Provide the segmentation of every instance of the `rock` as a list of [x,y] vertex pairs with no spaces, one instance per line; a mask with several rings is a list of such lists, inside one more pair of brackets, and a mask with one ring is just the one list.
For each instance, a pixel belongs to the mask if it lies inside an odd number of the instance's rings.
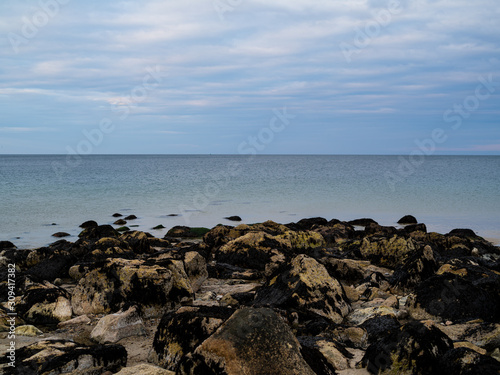
[[[231,226],[221,225],[217,225],[204,235],[203,240],[205,244],[207,244],[210,249],[215,250],[232,240],[236,239],[242,235],[242,233]],[[245,228],[249,228],[247,225]]]
[[126,226],[122,226],[116,229],[116,231],[121,233],[130,231],[130,228]]
[[140,317],[135,306],[130,308],[126,311],[108,315],[101,318],[94,329],[92,331],[90,337],[95,341],[102,344],[111,343],[115,343],[124,338],[134,336],[145,336],[147,332],[142,319]]
[[138,218],[136,216],[132,214],[133,215],[128,215],[127,218],[126,216],[124,220],[134,220]]
[[167,233],[164,238],[166,239],[175,238],[199,238],[203,236],[210,231],[208,228],[198,227],[176,226],[172,227]]
[[500,363],[491,357],[490,356],[482,355],[471,349],[463,347],[450,350],[444,354],[441,363],[440,373],[445,374],[460,374],[475,375],[496,374],[500,374]]
[[397,319],[393,316],[389,315],[382,315],[378,316],[372,317],[364,321],[360,326],[365,329],[368,335],[368,341],[370,344],[375,342],[386,336],[396,333],[400,329],[401,325]]
[[413,233],[416,232],[428,233],[427,232],[427,228],[425,224],[421,223],[422,224],[413,224],[407,225],[400,231],[404,234],[411,235],[417,235]]
[[474,239],[479,237],[477,235],[475,232],[470,229],[454,229],[447,234],[449,236],[456,236],[464,238],[470,238]]
[[93,220],[89,220],[81,224],[79,227],[82,228],[86,229],[87,228],[93,228],[98,227],[98,223],[97,222]]
[[414,216],[410,215],[406,215],[399,219],[397,223],[400,224],[406,225],[411,224],[418,224],[418,221]]
[[161,223],[160,225],[158,225],[152,228],[154,230],[156,230],[165,229],[165,225],[164,227]]
[[364,238],[361,245],[360,252],[363,257],[375,264],[392,268],[395,268],[407,260],[411,254],[415,253],[416,249],[413,240],[398,236],[394,236],[390,239],[382,238]]
[[122,219],[118,219],[120,220],[116,220],[113,224],[115,225],[119,225],[122,226],[128,223],[126,222],[128,221],[126,221]]
[[498,322],[500,318],[500,278],[499,274],[479,265],[472,260],[464,259],[454,259],[443,265],[435,275],[420,283],[415,289],[415,295],[408,300],[407,304],[411,316],[415,319],[435,319],[435,317],[453,321],[464,321],[476,319],[482,319],[489,322]]
[[440,373],[441,359],[446,352],[453,348],[453,344],[451,340],[438,329],[432,325],[428,326],[418,322],[410,322],[405,325],[399,330],[382,338],[369,346],[361,363],[373,374],[387,375],[392,374],[414,374],[418,375],[435,374]]
[[67,237],[71,235],[70,234],[65,232],[58,232],[51,235],[54,237],[61,238],[63,237]]
[[71,266],[75,264],[77,258],[71,254],[69,252],[49,249],[47,253],[41,254],[44,250],[42,249],[33,250],[28,257],[28,262],[32,264],[36,263],[25,272],[28,274],[42,280],[53,281],[58,278],[65,278],[69,276],[69,270]]
[[48,280],[41,283],[32,283],[28,285],[22,299],[16,307],[18,312],[23,318],[27,322],[37,325],[56,324],[71,319],[72,315],[71,296],[67,291],[48,282]]
[[151,248],[149,241],[149,237],[146,233],[139,231],[134,231],[125,233],[120,236],[121,240],[129,244],[129,245],[136,254],[148,254],[154,252]]
[[83,375],[101,374],[106,371],[117,372],[121,367],[126,365],[127,357],[127,353],[124,347],[120,345],[110,345],[86,346],[78,344],[72,341],[53,339],[55,340],[44,340],[16,349],[16,366],[4,369],[6,375],[69,374],[67,373]]
[[500,347],[500,324],[496,323],[487,323],[480,321],[477,322],[470,322],[462,324],[444,325],[439,324],[435,326],[441,330],[441,331],[455,341],[462,341],[466,340],[471,343],[490,352]]
[[347,318],[348,322],[353,325],[358,326],[356,325],[361,325],[367,321],[367,320],[382,316],[389,316],[395,318],[398,313],[397,309],[381,306],[377,306],[379,307],[374,307],[360,308],[353,311]]
[[302,254],[294,258],[283,272],[278,272],[272,279],[268,280],[264,286],[257,291],[255,302],[255,306],[268,306],[277,307],[285,309],[295,309],[302,311],[310,312],[324,317],[335,323],[340,323],[351,310],[350,304],[340,283],[329,275],[324,266],[319,263],[314,259]]
[[15,249],[16,247],[12,242],[8,241],[0,241],[0,250],[9,249]]
[[285,375],[292,374],[311,375],[315,374],[305,361],[300,352],[300,345],[290,329],[272,309],[261,309],[245,308],[237,311],[210,337],[197,348],[191,358],[183,362],[180,369],[177,373],[183,374],[194,373],[215,373],[223,375],[258,374],[276,374]]
[[102,266],[95,269],[88,273],[79,282],[73,292],[72,301],[75,313],[79,315],[86,314],[109,313],[136,304],[142,309],[141,313],[147,317],[161,316],[166,310],[178,307],[182,303],[192,302],[193,292],[181,261],[163,260],[161,266],[150,261],[138,260],[128,260],[116,258],[109,260]]
[[324,257],[318,260],[324,265],[331,276],[337,279],[350,284],[359,284],[364,279],[368,278],[375,272],[383,274],[389,274],[393,272],[390,270],[372,265],[369,261],[348,259],[342,259],[331,257]]
[[316,218],[305,218],[300,220],[296,223],[287,224],[286,226],[292,230],[295,231],[304,231],[311,230],[316,226],[324,226],[328,225],[328,221],[324,218],[318,217],[314,217]]
[[183,307],[176,311],[165,314],[162,318],[157,328],[153,343],[153,347],[149,356],[149,361],[169,370],[176,371],[181,360],[188,354],[194,352],[197,346],[212,335],[234,312],[233,309],[218,307]]
[[453,342],[454,348],[468,348],[482,355],[486,355],[487,353],[487,351],[467,341],[462,341],[458,342]]
[[36,327],[32,325],[24,325],[20,326],[17,326],[15,330],[15,334],[21,336],[35,337],[39,335],[42,335],[43,333],[41,330]]
[[122,217],[123,215],[119,213],[115,213],[111,216],[114,217]]
[[363,226],[365,227],[371,224],[377,224],[378,226],[378,223],[372,219],[368,218],[361,218],[363,219],[358,219],[352,220],[347,222],[347,224],[354,226]]
[[238,221],[242,221],[242,220],[240,216],[228,216],[230,217],[225,217],[226,220],[240,222]]
[[397,234],[398,230],[394,227],[390,226],[382,226],[378,224],[372,223],[371,223],[365,227],[364,231],[364,235],[367,236],[389,237],[393,236],[393,235]]
[[183,261],[185,270],[191,284],[193,292],[197,292],[200,288],[203,283],[208,277],[207,265],[204,257],[201,256],[198,252],[194,251],[190,251],[185,253]]
[[412,289],[424,280],[428,279],[434,275],[438,268],[438,264],[435,259],[432,248],[428,245],[422,250],[418,250],[416,253],[411,255],[404,264],[396,269],[390,280],[391,285],[397,289],[404,291],[410,289]]
[[79,238],[83,240],[97,241],[98,240],[105,237],[118,237],[118,233],[112,226],[108,225],[101,225],[97,227],[92,227],[84,229],[79,235]]
[[175,375],[175,373],[150,364],[142,363],[132,367],[128,367],[124,368],[114,375]]
[[58,325],[58,328],[62,328],[67,327],[74,325],[80,325],[87,324],[87,325],[91,323],[91,319],[86,315],[82,315],[75,318],[62,322],[61,321]]
[[342,243],[354,237],[355,232],[354,228],[350,225],[343,223],[337,223],[332,226],[331,225],[325,226],[316,226],[314,230],[315,231],[322,235],[325,240],[327,244],[335,244]]
[[359,348],[366,349],[368,345],[368,334],[366,330],[360,327],[348,327],[339,325],[337,326],[329,326],[326,331],[322,335],[332,338],[338,341],[344,345],[348,347],[355,348]]
[[335,370],[345,370],[349,368],[349,361],[353,356],[346,348],[336,341],[322,337],[301,336],[297,338],[301,346],[301,352],[306,361],[316,374],[330,374],[334,375],[336,374]]

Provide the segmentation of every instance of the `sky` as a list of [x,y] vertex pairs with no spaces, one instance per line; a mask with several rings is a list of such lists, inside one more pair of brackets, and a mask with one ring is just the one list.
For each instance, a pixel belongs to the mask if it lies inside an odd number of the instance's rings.
[[500,2],[496,0],[314,0],[153,0],[133,1],[111,0],[1,0],[0,5],[0,154],[312,154],[449,154],[500,155]]

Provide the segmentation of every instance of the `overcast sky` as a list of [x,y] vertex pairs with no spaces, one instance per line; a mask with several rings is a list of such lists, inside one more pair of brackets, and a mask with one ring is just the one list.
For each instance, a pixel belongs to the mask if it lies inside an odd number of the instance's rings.
[[437,154],[500,154],[500,3],[496,0],[420,0],[399,2],[392,0],[154,0],[132,1],[110,0],[0,0],[0,153],[192,153],[257,153],[388,154],[408,154],[420,149]]

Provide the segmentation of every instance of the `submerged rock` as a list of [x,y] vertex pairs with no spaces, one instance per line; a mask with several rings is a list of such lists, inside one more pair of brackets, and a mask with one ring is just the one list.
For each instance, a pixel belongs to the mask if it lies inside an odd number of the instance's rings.
[[269,306],[310,312],[324,317],[336,323],[340,323],[351,310],[351,306],[342,286],[338,281],[330,276],[324,266],[319,263],[315,260],[305,255],[299,255],[292,260],[287,268],[281,272],[279,272],[262,287],[258,291],[254,302],[256,306]]
[[211,336],[199,346],[191,357],[182,362],[177,374],[210,374],[233,375],[246,374],[250,375],[267,374],[286,375],[291,374],[311,375],[315,374],[301,355],[299,343],[289,328],[272,309],[260,309],[246,308],[237,311]]
[[230,217],[225,217],[226,220],[233,221],[238,221],[236,222],[242,221],[241,217],[239,216],[228,216]]

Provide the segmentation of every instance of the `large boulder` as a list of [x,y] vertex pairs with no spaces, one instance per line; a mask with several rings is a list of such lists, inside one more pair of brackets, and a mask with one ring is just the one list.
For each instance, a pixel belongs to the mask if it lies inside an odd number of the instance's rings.
[[115,343],[124,338],[134,336],[143,336],[147,333],[143,321],[139,315],[135,306],[123,312],[107,315],[101,318],[91,333],[90,337],[97,342],[102,344],[111,343]]
[[300,352],[300,345],[290,329],[272,309],[261,309],[245,308],[237,311],[210,337],[199,346],[191,357],[182,362],[178,374],[210,374],[233,375],[246,374],[250,375],[267,374],[285,375],[292,374],[311,375],[315,374],[305,361]]
[[96,227],[88,227],[83,230],[79,235],[80,240],[96,241],[102,238],[107,237],[118,237],[119,233],[110,225],[101,225]]
[[108,313],[137,304],[141,308],[141,312],[145,317],[161,316],[166,310],[176,308],[182,303],[193,301],[193,292],[181,261],[169,260],[164,260],[161,265],[141,260],[128,260],[117,258],[108,261],[102,266],[87,273],[79,282],[73,292],[72,302],[75,313],[79,315],[87,314]]
[[440,373],[441,359],[448,350],[453,349],[453,341],[433,325],[425,325],[419,322],[410,322],[395,332],[382,338],[369,346],[362,361],[363,366],[372,374],[385,375],[394,374],[423,375]]
[[128,232],[121,235],[120,239],[127,243],[132,249],[135,253],[140,254],[146,254],[154,252],[150,245],[149,241],[149,237],[150,237],[147,233],[139,231],[131,231],[133,232]]
[[390,280],[391,285],[400,290],[411,290],[421,282],[433,276],[439,267],[437,262],[434,257],[433,251],[431,247],[427,245],[423,250],[419,250],[414,254],[412,254],[408,260],[402,265],[396,269]]
[[344,290],[341,284],[335,279],[330,276],[324,266],[319,263],[314,259],[302,254],[295,257],[290,263],[287,269],[282,272],[278,272],[274,277],[267,281],[263,287],[258,290],[254,303],[259,306],[268,306],[277,307],[285,309],[294,309],[299,311],[313,313],[322,316],[335,323],[340,323],[351,310],[351,307]]
[[18,312],[23,318],[27,322],[37,325],[56,324],[71,319],[72,315],[71,296],[65,289],[54,285],[45,280],[41,283],[32,282],[27,279],[25,292],[16,308]]
[[416,249],[415,244],[412,239],[408,239],[400,236],[394,236],[390,238],[378,237],[364,238],[360,248],[360,252],[363,257],[375,264],[392,268],[396,268],[397,266],[401,265],[408,259],[411,254],[415,253]]
[[87,346],[81,345],[71,341],[55,339],[47,339],[16,349],[15,354],[15,367],[8,366],[4,367],[3,373],[7,375],[71,374],[84,375],[90,375],[101,374],[107,371],[117,372],[122,367],[126,365],[127,359],[127,353],[124,347],[120,345],[109,345]]
[[441,363],[441,374],[477,375],[496,374],[500,374],[500,362],[489,356],[482,355],[473,350],[464,347],[460,347],[448,351],[443,357]]
[[209,337],[234,313],[233,309],[221,307],[201,307],[183,307],[176,311],[165,314],[162,318],[157,328],[153,343],[153,347],[149,356],[149,361],[169,370],[176,371],[181,360],[188,354],[194,352],[197,346]]

